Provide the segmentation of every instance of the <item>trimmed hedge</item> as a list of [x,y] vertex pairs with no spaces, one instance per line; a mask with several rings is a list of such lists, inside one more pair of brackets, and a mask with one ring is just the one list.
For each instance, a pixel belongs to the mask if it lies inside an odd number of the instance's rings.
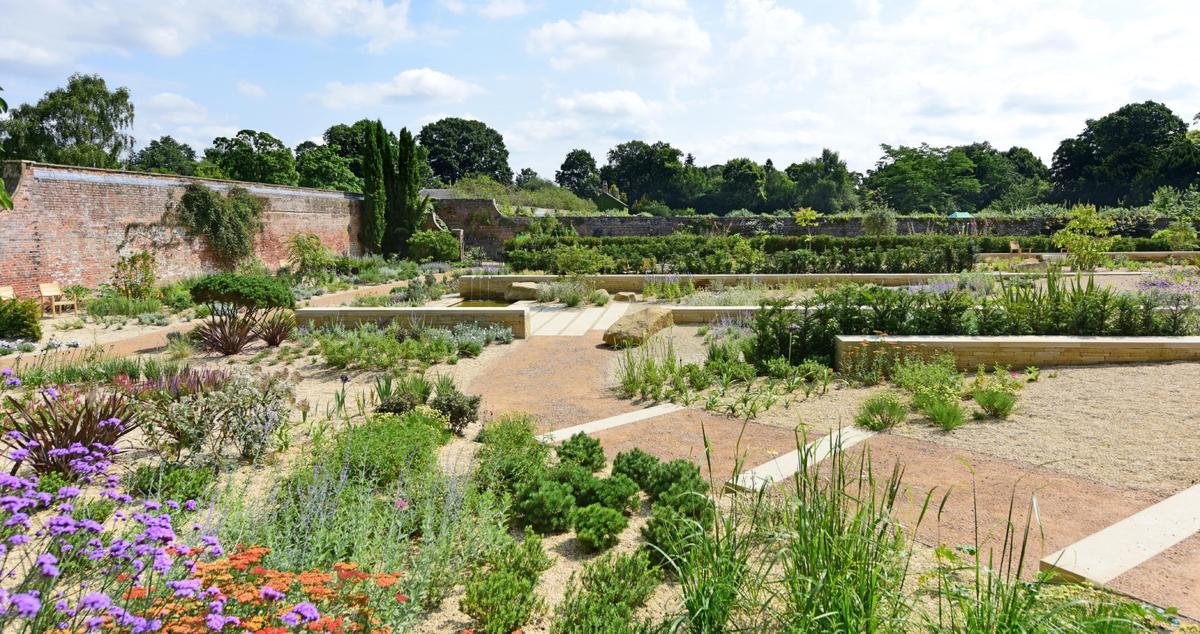
[[295,300],[289,288],[284,284],[272,278],[263,276],[228,273],[220,273],[205,276],[196,281],[191,289],[192,299],[198,303],[225,303],[248,309],[293,308]]
[[[1025,249],[1044,252],[1057,252],[1049,236],[957,236],[934,234],[910,235],[879,238],[823,236],[708,236],[677,234],[669,236],[581,237],[575,236],[519,236],[505,245],[505,260],[515,270],[542,270],[563,274],[561,253],[580,253],[585,249],[592,253],[600,273],[646,273],[646,264],[665,265],[674,272],[700,274],[737,273],[947,273],[972,268],[977,253],[1008,253],[1010,241],[1018,241]],[[1166,241],[1160,239],[1119,237],[1112,248],[1116,251],[1156,251],[1171,250]]]
[[10,300],[0,300],[0,339],[10,340],[17,339],[35,342],[40,340],[42,333],[40,322],[41,308],[36,300],[12,299]]

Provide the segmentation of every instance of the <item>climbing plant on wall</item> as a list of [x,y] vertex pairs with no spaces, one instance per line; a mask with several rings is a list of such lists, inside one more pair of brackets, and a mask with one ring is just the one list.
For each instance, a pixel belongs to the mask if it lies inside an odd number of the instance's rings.
[[201,237],[206,240],[214,255],[226,265],[233,265],[238,261],[253,254],[254,238],[262,226],[263,201],[241,188],[232,188],[223,196],[214,190],[199,184],[190,184],[184,193],[177,208],[179,221],[193,237]]

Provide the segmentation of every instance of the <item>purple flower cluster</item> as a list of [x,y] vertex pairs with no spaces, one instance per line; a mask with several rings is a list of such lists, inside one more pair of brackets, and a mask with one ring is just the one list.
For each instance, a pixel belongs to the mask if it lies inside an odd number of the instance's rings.
[[[195,500],[140,503],[119,489],[120,478],[107,474],[115,448],[98,444],[88,447],[77,444],[46,452],[55,458],[67,459],[72,471],[83,484],[100,484],[99,496],[117,505],[109,525],[76,514],[76,504],[85,492],[76,485],[61,486],[55,494],[37,490],[38,480],[0,473],[0,578],[6,581],[0,592],[0,631],[60,629],[67,630],[96,631],[107,622],[132,633],[161,631],[163,620],[138,613],[136,599],[120,599],[130,587],[161,586],[183,599],[201,594],[200,580],[189,576],[199,557],[219,557],[225,554],[216,536],[201,535],[196,545],[187,543],[176,534],[169,511],[198,508]],[[213,601],[205,621],[214,631],[239,624],[237,618],[222,615],[223,601]],[[66,569],[96,571],[83,582],[76,576],[65,580]],[[220,595],[219,589],[209,588],[207,596]],[[79,596],[72,604],[68,597]],[[114,418],[109,424],[120,425]]]

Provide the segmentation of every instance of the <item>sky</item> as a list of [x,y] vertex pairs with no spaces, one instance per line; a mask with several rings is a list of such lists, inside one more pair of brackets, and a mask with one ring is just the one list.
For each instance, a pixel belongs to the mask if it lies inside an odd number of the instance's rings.
[[377,117],[391,130],[416,129],[445,115],[479,119],[503,133],[514,171],[528,166],[550,179],[570,149],[587,148],[602,163],[608,148],[631,139],[667,141],[707,165],[742,156],[783,166],[818,155],[823,147],[838,150],[854,170],[866,171],[880,158],[880,143],[948,145],[987,140],[1000,149],[1024,145],[1048,162],[1060,140],[1078,134],[1086,123],[1132,101],[1161,100],[1189,123],[1200,110],[1200,2],[1193,0],[871,0],[812,1],[756,0],[411,0],[0,0],[0,85],[10,106],[34,101],[75,73],[96,73],[133,93],[138,146],[167,133],[202,150],[216,137],[247,128],[269,132],[291,146],[318,138],[329,125]]

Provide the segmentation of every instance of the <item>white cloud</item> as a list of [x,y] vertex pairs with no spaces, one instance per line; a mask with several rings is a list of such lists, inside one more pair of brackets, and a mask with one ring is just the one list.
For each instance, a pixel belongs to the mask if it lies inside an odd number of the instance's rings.
[[342,36],[363,41],[368,49],[376,53],[399,41],[415,35],[408,18],[409,0],[387,3],[382,0],[338,0],[332,3],[319,0],[210,0],[185,4],[155,0],[98,0],[90,2],[67,0],[48,0],[40,2],[4,3],[5,41],[0,57],[0,70],[33,70],[39,65],[69,65],[72,61],[91,54],[112,54],[131,56],[142,53],[175,56],[224,34],[300,38],[326,38]]
[[638,93],[627,90],[613,90],[615,91],[576,93],[570,97],[559,98],[556,103],[561,112],[568,113],[577,113],[582,115],[618,118],[646,118],[654,116],[661,110],[662,105],[644,100]]
[[441,6],[454,15],[464,15],[471,13],[490,19],[502,19],[516,17],[528,13],[532,8],[530,4],[524,0],[487,0],[483,2],[468,3],[462,0],[440,0]]
[[350,84],[335,81],[327,83],[320,93],[313,95],[324,106],[335,109],[372,106],[380,103],[426,101],[461,101],[484,91],[481,87],[448,74],[428,68],[406,70],[383,82],[354,83]]
[[653,134],[659,129],[659,117],[669,109],[665,104],[644,99],[640,94],[630,90],[611,90],[613,91],[579,92],[552,100],[552,105],[518,121],[503,133],[507,144],[519,151],[536,151],[550,144],[569,143],[576,146],[602,141],[606,142],[621,141]]
[[236,85],[240,93],[248,97],[259,98],[266,95],[265,89],[260,85],[244,80],[240,80]]
[[144,147],[149,141],[164,135],[171,135],[177,140],[191,145],[200,154],[217,136],[232,136],[240,129],[225,117],[214,117],[206,107],[187,97],[174,92],[161,92],[153,95],[143,102],[135,104],[138,114],[135,120],[135,134],[139,147]]
[[668,12],[652,12],[641,9],[632,9],[621,13],[601,13],[585,12],[575,21],[562,20],[541,25],[530,33],[530,42],[533,49],[548,55],[552,66],[559,69],[569,69],[584,65],[615,66],[618,70],[631,71],[649,67],[694,76],[704,74],[703,62],[711,47],[710,36],[692,17]]

